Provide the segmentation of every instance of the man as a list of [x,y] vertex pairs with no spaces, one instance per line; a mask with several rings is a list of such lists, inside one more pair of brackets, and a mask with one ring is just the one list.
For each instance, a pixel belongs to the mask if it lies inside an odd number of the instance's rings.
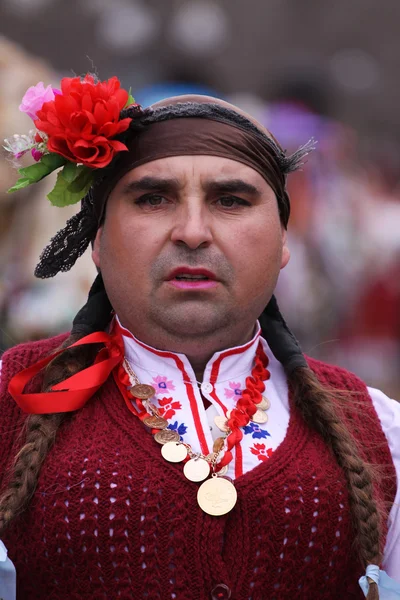
[[[308,147],[288,158],[267,130],[234,107],[214,98],[189,96],[168,99],[143,112],[136,106],[123,110],[119,123],[112,122],[111,102],[104,104],[105,88],[88,79],[63,81],[61,97],[44,104],[34,125],[49,137],[46,147],[71,162],[96,167],[96,177],[77,217],[58,233],[42,256],[36,274],[45,277],[69,268],[91,240],[93,259],[100,272],[85,307],[77,314],[70,336],[17,347],[5,355],[2,370],[2,427],[8,431],[1,458],[2,473],[16,455],[13,474],[6,478],[0,509],[1,534],[16,566],[21,598],[38,598],[259,599],[363,597],[357,581],[367,570],[366,593],[376,598],[380,562],[394,579],[397,575],[399,520],[395,499],[398,454],[391,425],[381,429],[388,413],[400,423],[399,407],[379,392],[370,392],[353,374],[305,358],[280,314],[273,293],[280,270],[290,259],[285,235],[290,206],[285,187],[287,173],[298,166]],[[9,432],[24,421],[14,400],[28,414],[24,444]],[[371,472],[367,463],[380,464],[380,475]],[[109,142],[103,132],[120,129]],[[43,367],[47,368],[39,383],[35,378]],[[388,520],[384,507],[393,506]]]

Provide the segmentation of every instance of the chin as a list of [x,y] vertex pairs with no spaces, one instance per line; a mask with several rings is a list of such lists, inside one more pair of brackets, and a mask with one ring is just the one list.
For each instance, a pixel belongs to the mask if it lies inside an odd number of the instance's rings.
[[210,310],[210,308],[200,307],[179,306],[157,313],[157,323],[167,331],[178,336],[186,336],[190,335],[203,337],[215,334],[216,330],[226,326],[231,321],[231,317],[226,310]]

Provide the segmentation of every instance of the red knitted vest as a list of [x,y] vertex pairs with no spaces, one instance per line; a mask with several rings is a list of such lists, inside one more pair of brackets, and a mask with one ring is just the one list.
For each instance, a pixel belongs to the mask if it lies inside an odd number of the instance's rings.
[[[3,539],[17,568],[18,600],[140,599],[153,600],[209,600],[215,585],[223,583],[231,589],[231,600],[363,599],[357,582],[362,570],[355,553],[345,480],[333,457],[317,434],[309,430],[293,407],[286,437],[270,459],[237,479],[238,504],[224,517],[212,517],[202,512],[195,501],[198,487],[183,476],[182,465],[171,464],[162,459],[159,447],[137,419],[130,414],[111,377],[99,393],[79,412],[61,427],[57,440],[42,469],[37,490],[28,510],[16,520]],[[346,371],[310,359],[310,365],[321,381],[337,388],[357,390],[362,407],[352,413],[350,425],[363,447],[366,459],[385,466],[385,490],[377,490],[381,500],[392,502],[395,494],[395,473],[387,443],[364,384]],[[4,354],[1,374],[0,445],[0,481],[21,443],[17,438],[24,417],[6,390],[11,375],[53,350],[62,340],[58,338],[19,346]]]

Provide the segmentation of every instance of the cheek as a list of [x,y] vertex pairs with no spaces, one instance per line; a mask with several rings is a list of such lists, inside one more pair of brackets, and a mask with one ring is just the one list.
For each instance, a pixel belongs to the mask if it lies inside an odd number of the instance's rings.
[[104,228],[103,241],[101,248],[101,256],[102,264],[106,264],[108,271],[114,278],[118,272],[122,278],[130,278],[130,276],[137,281],[144,281],[149,270],[149,267],[154,259],[158,254],[162,245],[162,236],[155,234],[154,228],[147,227],[136,220],[134,221],[129,218],[120,217],[119,219],[111,219],[107,221]]
[[282,238],[280,234],[280,227],[269,227],[257,224],[256,226],[250,227],[243,227],[233,239],[230,252],[237,275],[238,284],[245,289],[245,293],[259,295],[274,288],[281,267],[282,257]]

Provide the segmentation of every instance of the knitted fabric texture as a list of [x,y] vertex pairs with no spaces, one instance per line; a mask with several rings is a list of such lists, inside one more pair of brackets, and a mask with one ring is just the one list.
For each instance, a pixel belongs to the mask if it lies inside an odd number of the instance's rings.
[[[144,428],[143,424],[129,413],[111,377],[99,393],[75,416],[63,424],[41,472],[38,487],[29,509],[15,521],[3,539],[17,570],[18,600],[140,599],[155,600],[207,600],[215,586],[222,583],[231,588],[233,600],[276,600],[317,598],[328,600],[364,598],[356,580],[364,573],[356,555],[345,479],[329,450],[317,434],[309,430],[293,407],[286,437],[271,458],[236,480],[238,499],[236,507],[224,517],[212,517],[202,512],[196,501],[198,485],[184,478],[181,464],[171,464],[162,459],[159,446]],[[383,466],[385,482],[382,490],[377,490],[381,501],[393,502],[395,491],[395,473],[385,436],[364,384],[346,371],[309,359],[310,365],[322,382],[338,388],[359,391],[357,411],[349,409],[349,424],[363,448],[364,458]],[[52,351],[63,339],[59,337],[16,347],[4,354],[1,374],[0,447],[0,479],[5,483],[4,474],[20,444],[17,437],[24,418],[6,389],[12,375]]]

